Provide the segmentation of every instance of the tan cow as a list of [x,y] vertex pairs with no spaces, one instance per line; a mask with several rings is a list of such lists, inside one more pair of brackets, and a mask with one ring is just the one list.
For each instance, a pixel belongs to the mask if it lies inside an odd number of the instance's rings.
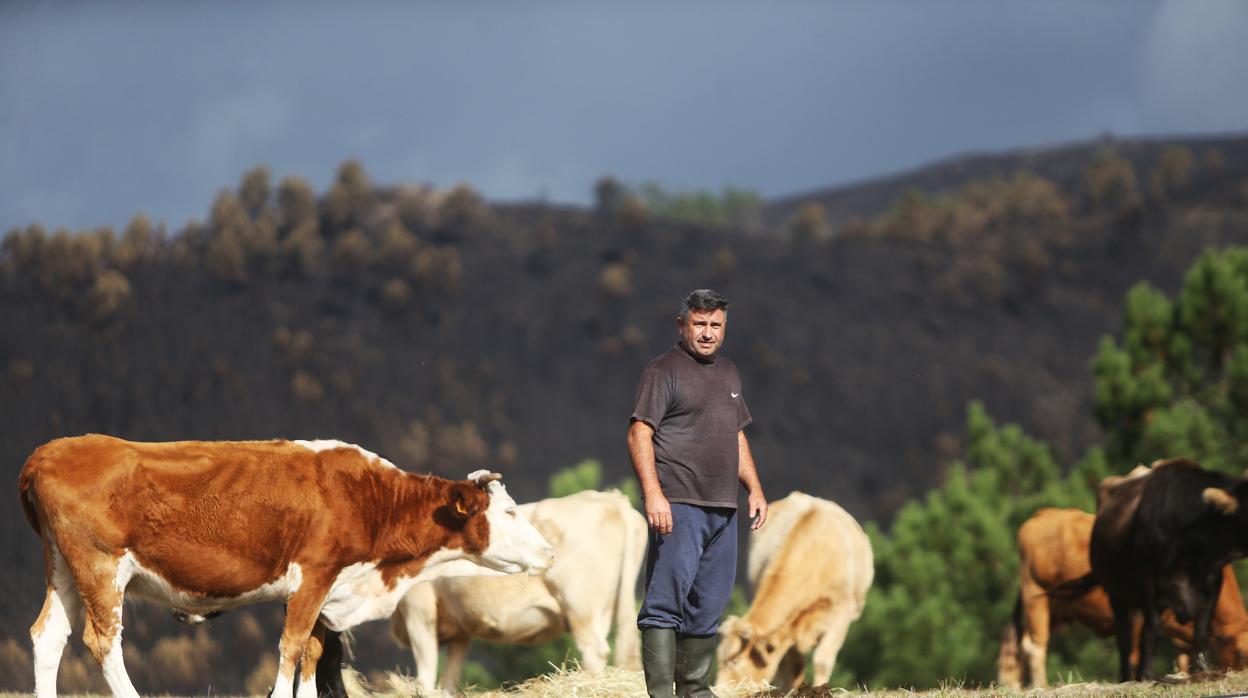
[[748,565],[749,581],[756,590],[753,602],[744,617],[728,617],[720,627],[718,683],[725,684],[743,680],[768,680],[784,690],[800,683],[805,670],[805,654],[813,648],[814,680],[817,685],[827,683],[850,624],[861,615],[874,574],[873,557],[869,539],[856,520],[836,504],[798,492],[770,505],[767,524],[751,537]]
[[412,647],[420,687],[428,692],[434,685],[440,643],[449,646],[439,683],[444,690],[454,690],[461,675],[471,637],[497,642],[531,644],[549,641],[570,631],[581,655],[581,666],[588,671],[600,671],[606,664],[609,648],[607,637],[614,620],[616,627],[615,664],[632,669],[640,668],[639,633],[636,624],[635,589],[647,542],[647,522],[620,492],[585,491],[519,506],[518,513],[529,520],[555,548],[555,563],[539,577],[521,574],[497,577],[463,577],[441,579],[413,587],[403,599],[392,619],[393,632],[401,644]]
[[359,447],[333,441],[132,443],[100,434],[54,440],[34,451],[21,471],[19,485],[25,514],[42,539],[48,590],[43,608],[32,629],[37,698],[54,698],[59,658],[73,625],[84,615],[83,641],[98,662],[115,697],[138,698],[123,664],[121,641],[123,598],[143,598],[192,615],[278,599],[287,605],[274,698],[290,698],[296,664],[301,663],[298,698],[315,698],[315,668],[325,627],[338,631],[368,620],[387,617],[412,584],[444,574],[489,568],[509,573],[548,566],[552,549],[527,520],[516,515],[516,506],[494,474],[479,470],[461,482],[411,474]]
[[[1113,614],[1105,591],[1098,587],[1081,596],[1070,600],[1051,597],[1047,592],[1061,584],[1081,577],[1090,571],[1089,546],[1095,515],[1080,510],[1044,508],[1020,525],[1018,536],[1020,563],[1020,592],[1017,619],[1006,630],[998,660],[998,683],[1014,688],[1020,688],[1026,675],[1033,687],[1046,687],[1047,647],[1051,632],[1065,623],[1076,622],[1086,626],[1103,637],[1114,633]],[[1232,568],[1228,565],[1223,568],[1223,582],[1212,622],[1214,641],[1222,664],[1230,669],[1248,666],[1248,615]],[[1192,624],[1179,624],[1168,610],[1162,617],[1162,629],[1182,652],[1191,648]],[[1111,487],[1128,480],[1120,477],[1106,482]],[[1137,647],[1131,661],[1139,661]],[[1108,487],[1102,486],[1102,498]]]

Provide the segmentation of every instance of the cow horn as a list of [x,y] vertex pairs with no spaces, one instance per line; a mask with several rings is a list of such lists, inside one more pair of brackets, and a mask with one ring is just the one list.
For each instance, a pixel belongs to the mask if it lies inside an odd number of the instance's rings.
[[474,481],[479,487],[487,487],[489,483],[501,480],[502,476],[501,474],[484,470],[478,470],[469,474],[467,479]]
[[1202,495],[1202,500],[1223,514],[1228,515],[1235,513],[1237,511],[1239,504],[1238,500],[1231,494],[1221,488],[1211,487],[1203,490]]

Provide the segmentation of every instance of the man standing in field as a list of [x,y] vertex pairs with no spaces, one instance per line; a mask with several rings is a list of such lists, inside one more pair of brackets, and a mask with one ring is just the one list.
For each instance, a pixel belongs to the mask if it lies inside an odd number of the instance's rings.
[[708,680],[717,644],[716,631],[733,589],[736,566],[736,506],[738,481],[747,488],[752,531],[766,523],[767,504],[743,429],[752,422],[735,364],[717,353],[725,336],[728,301],[718,293],[706,289],[693,291],[684,300],[677,321],[680,343],[647,364],[637,388],[628,436],[629,453],[642,489],[645,511],[651,530],[646,572],[646,593],[637,621],[642,635],[642,659],[648,693],[653,698],[670,698],[675,694],[689,698],[713,697]]

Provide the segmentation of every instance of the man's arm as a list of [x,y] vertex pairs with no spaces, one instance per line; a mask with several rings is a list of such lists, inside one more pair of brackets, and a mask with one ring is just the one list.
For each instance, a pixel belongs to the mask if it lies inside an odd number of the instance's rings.
[[670,534],[672,529],[672,520],[670,504],[661,489],[655,464],[653,437],[654,430],[649,424],[636,419],[630,426],[627,439],[631,460],[641,486],[646,516],[650,527],[661,534]]
[[751,530],[756,530],[764,524],[767,518],[768,505],[762,489],[746,436],[743,431],[738,431],[739,465],[738,476],[741,483],[746,487],[748,494],[748,509],[751,520],[757,514],[759,519],[751,525]]

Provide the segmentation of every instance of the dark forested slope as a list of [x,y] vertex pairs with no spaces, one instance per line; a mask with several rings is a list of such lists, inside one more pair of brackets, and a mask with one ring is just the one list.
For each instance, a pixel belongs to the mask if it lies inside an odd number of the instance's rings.
[[[904,178],[841,216],[830,193],[821,225],[802,233],[783,224],[751,232],[660,219],[623,193],[589,211],[541,205],[489,206],[465,187],[439,192],[422,187],[374,187],[357,163],[346,163],[331,190],[317,196],[297,177],[272,185],[261,168],[218,197],[207,220],[167,236],[140,216],[125,231],[48,232],[34,224],[9,233],[0,260],[0,458],[12,484],[27,453],[49,438],[92,431],[139,439],[337,438],[361,444],[410,469],[459,477],[477,467],[497,468],[519,500],[544,496],[550,473],[590,456],[602,460],[611,481],[630,473],[623,441],[636,379],[645,362],[674,343],[677,301],[692,288],[712,286],[733,300],[725,352],[740,366],[754,422],[750,435],[768,494],[778,498],[794,488],[834,499],[862,518],[881,518],[937,481],[959,450],[966,403],[979,398],[998,419],[1018,421],[1072,459],[1096,436],[1087,366],[1100,335],[1116,328],[1124,290],[1141,278],[1170,290],[1204,246],[1248,241],[1248,138],[1189,143],[1118,144],[1054,153],[1072,175],[1022,174],[1044,154],[1000,155],[983,174],[966,163],[948,163],[941,196],[905,194],[917,181]],[[1,512],[0,545],[15,564],[4,578],[0,617],[10,637],[23,637],[42,595],[36,540],[13,506]],[[786,222],[794,206],[764,215]],[[241,690],[244,671],[222,690]]]

